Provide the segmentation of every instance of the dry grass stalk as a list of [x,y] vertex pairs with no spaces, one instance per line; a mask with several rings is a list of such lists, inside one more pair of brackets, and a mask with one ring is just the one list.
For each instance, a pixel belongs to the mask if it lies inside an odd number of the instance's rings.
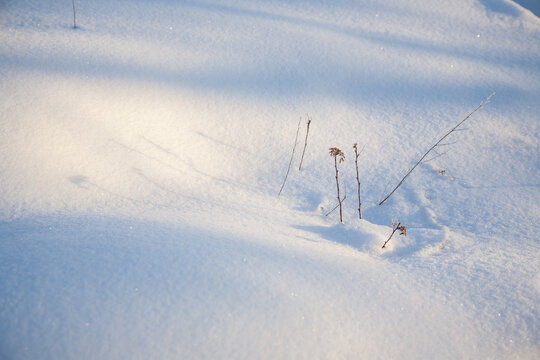
[[307,127],[305,139],[305,142],[303,150],[299,167],[299,172],[301,169],[304,157],[305,152],[307,145],[308,136],[311,122],[312,119],[306,113],[307,121]]
[[329,149],[329,151],[330,155],[334,158],[335,170],[335,174],[337,190],[337,196],[339,205],[340,213],[340,222],[343,222],[342,215],[342,201],[340,196],[340,192],[338,174],[339,173],[338,166],[338,156],[339,158],[339,163],[340,163],[344,162],[345,158],[345,156],[343,152],[338,148],[334,147]]
[[[347,192],[346,183],[344,187],[344,192],[345,192],[344,196],[341,200],[341,204],[342,203],[347,199]],[[326,212],[325,216],[329,216],[332,213],[339,207],[339,202],[338,205],[337,205],[333,208],[327,213]]]
[[298,123],[298,125],[293,148],[290,160],[286,174],[282,185],[278,194],[278,198],[280,196],[281,192],[282,192],[289,174],[291,166],[294,156],[295,151],[297,144],[299,131],[301,122],[301,117]]
[[[406,174],[401,180],[398,184],[378,205],[381,205],[398,189],[412,172],[419,164],[423,162],[427,155],[432,151],[438,146],[442,146],[447,144],[441,144],[444,139],[454,132],[462,129],[458,129],[459,125],[460,126],[468,119],[477,111],[490,102],[495,93],[492,93],[487,99],[470,113],[464,118],[455,126],[451,129],[442,137],[426,152],[424,154]],[[440,154],[436,157],[441,156]]]
[[76,21],[76,13],[75,4],[74,0],[72,0],[73,14],[73,27],[74,29],[77,28]]
[[363,150],[363,148],[358,152],[357,142],[353,146],[355,153],[356,176],[358,192],[358,205],[359,219],[362,219],[361,206],[361,186],[359,178],[358,161],[358,159]]

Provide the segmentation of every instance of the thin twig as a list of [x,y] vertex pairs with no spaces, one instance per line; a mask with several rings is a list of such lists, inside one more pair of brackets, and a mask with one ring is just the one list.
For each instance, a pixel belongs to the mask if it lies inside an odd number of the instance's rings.
[[335,175],[337,190],[337,198],[339,203],[340,215],[340,220],[341,224],[343,222],[342,213],[342,200],[340,196],[339,180],[338,173],[339,173],[338,166],[338,162],[337,157],[339,157],[339,163],[343,162],[345,160],[345,156],[343,152],[338,148],[334,147],[329,149],[331,157],[335,158],[334,159],[335,171]]
[[[328,216],[333,212],[340,206],[338,202],[338,205],[337,205],[331,210],[327,213],[326,212],[325,216]],[[341,198],[341,203],[342,203],[346,200],[347,196],[346,193],[342,200]]]
[[337,158],[338,157],[334,156],[335,163],[335,167],[336,177],[335,175],[336,180],[337,190],[337,197],[339,205],[340,215],[340,222],[343,222],[342,217],[342,202],[340,197],[340,193],[338,175]]
[[450,143],[444,143],[438,145],[440,146],[448,146],[453,145],[459,142],[455,141]]
[[384,243],[382,247],[383,248],[385,248],[387,243],[390,241],[394,234],[398,229],[400,225],[400,223],[398,223],[396,228],[395,224],[393,227],[393,230],[390,236],[389,237]]
[[401,180],[398,184],[378,205],[381,205],[399,188],[411,173],[424,159],[430,152],[434,149],[447,137],[469,118],[477,111],[490,102],[495,93],[492,93],[488,98],[475,109],[464,118],[455,126],[450,130],[431,147],[406,174]]
[[302,165],[306,148],[307,147],[307,143],[310,126],[311,121],[311,117],[309,117],[306,113],[307,121],[307,128],[306,133],[305,142],[303,150],[299,167],[299,172],[301,169]]
[[357,142],[353,146],[355,153],[356,176],[358,193],[358,203],[359,219],[362,219],[361,208],[361,184],[359,178],[358,161],[359,155],[363,152],[364,148],[365,147],[362,148],[360,152],[358,152]]
[[292,152],[291,157],[286,174],[282,185],[278,194],[278,198],[279,197],[285,185],[290,169],[294,156],[295,151],[297,144],[298,136],[301,122],[301,118],[299,119],[295,140]]
[[75,4],[74,0],[72,0],[73,12],[73,25],[74,23],[73,28],[75,29],[77,27],[76,22],[76,15]]
[[[347,188],[345,183],[344,186],[344,196],[341,200],[341,204],[342,203],[346,200],[347,196]],[[326,216],[330,215],[333,212],[340,206],[339,203],[335,207],[326,214],[324,215]]]
[[449,152],[450,151],[446,151],[446,152],[440,154],[438,153],[433,157],[427,160],[423,160],[422,163],[426,163],[436,159],[443,156]]
[[383,248],[385,248],[387,243],[390,241],[394,234],[397,230],[400,230],[400,235],[407,235],[406,228],[405,226],[401,226],[401,224],[400,222],[396,220],[396,221],[393,221],[392,226],[393,226],[393,230],[391,234],[387,240],[385,242],[382,247]]

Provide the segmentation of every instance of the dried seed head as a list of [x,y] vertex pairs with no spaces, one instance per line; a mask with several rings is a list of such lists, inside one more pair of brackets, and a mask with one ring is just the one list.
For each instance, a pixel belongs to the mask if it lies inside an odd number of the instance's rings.
[[344,161],[345,160],[345,156],[343,152],[338,148],[336,147],[334,147],[329,149],[329,152],[332,157],[336,158],[339,156],[340,159],[339,160],[340,163]]
[[405,226],[401,226],[399,227],[400,233],[400,235],[404,235],[405,237],[407,235],[406,228]]

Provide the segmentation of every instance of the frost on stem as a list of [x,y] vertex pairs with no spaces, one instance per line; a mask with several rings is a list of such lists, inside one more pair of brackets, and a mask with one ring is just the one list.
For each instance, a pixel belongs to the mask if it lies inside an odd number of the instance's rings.
[[403,235],[405,236],[407,235],[406,231],[406,227],[402,225],[401,224],[398,220],[393,220],[392,224],[393,230],[391,234],[387,240],[385,242],[382,247],[383,248],[385,248],[387,243],[390,241],[395,232],[399,230],[400,231],[399,235]]
[[339,172],[338,167],[338,156],[339,158],[339,163],[340,163],[344,162],[345,158],[345,156],[343,152],[338,148],[334,147],[329,149],[329,151],[330,155],[334,158],[335,170],[335,174],[337,190],[337,196],[339,205],[340,213],[340,222],[343,222],[342,217],[342,202],[340,196],[339,180],[338,175]]

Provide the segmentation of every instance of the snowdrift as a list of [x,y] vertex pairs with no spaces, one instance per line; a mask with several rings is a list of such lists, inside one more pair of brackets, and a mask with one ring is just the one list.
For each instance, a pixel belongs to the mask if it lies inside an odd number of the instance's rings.
[[[71,4],[48,1],[3,2],[0,6],[0,355],[4,359],[292,358],[447,359],[509,358],[534,359],[540,352],[539,183],[540,21],[533,13],[509,1],[286,1],[125,1],[76,1],[77,26],[74,30]],[[430,146],[494,91],[496,97],[447,140],[444,155],[421,164],[382,207],[378,203]],[[346,154],[338,175],[345,195],[343,224],[331,209],[337,204],[333,160],[327,152],[337,146]],[[364,149],[359,158],[363,219],[358,219],[353,143]],[[278,198],[300,120],[299,142],[283,192]],[[393,218],[407,226],[407,236],[395,235],[384,250]],[[308,115],[312,120],[302,171],[298,170]]]

